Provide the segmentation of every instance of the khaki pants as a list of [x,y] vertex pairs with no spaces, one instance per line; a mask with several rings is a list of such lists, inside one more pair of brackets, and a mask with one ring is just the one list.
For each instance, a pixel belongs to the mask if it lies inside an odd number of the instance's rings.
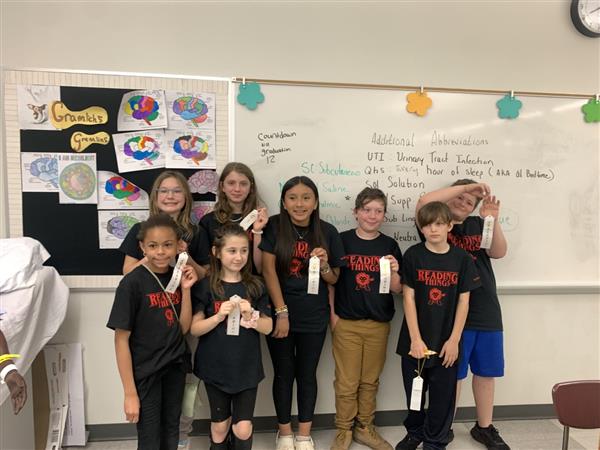
[[336,366],[334,384],[336,404],[336,414],[335,423],[337,428],[347,430],[352,429],[355,419],[363,426],[372,424],[376,407],[376,399],[379,383],[379,378],[384,366],[390,326],[388,322],[379,322],[371,320],[349,320],[339,319],[333,331],[333,354]]

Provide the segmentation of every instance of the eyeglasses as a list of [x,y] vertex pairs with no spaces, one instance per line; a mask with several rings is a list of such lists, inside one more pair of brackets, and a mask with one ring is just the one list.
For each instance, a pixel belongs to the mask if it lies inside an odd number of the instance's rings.
[[183,195],[184,193],[183,189],[179,188],[170,189],[166,188],[160,188],[155,191],[160,195],[166,195],[171,194],[175,196]]

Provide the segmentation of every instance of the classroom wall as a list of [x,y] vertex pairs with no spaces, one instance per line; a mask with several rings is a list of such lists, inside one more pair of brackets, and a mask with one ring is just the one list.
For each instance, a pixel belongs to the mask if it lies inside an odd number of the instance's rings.
[[[156,3],[146,2],[2,2],[2,65],[12,68],[44,68],[255,77],[287,79],[564,92],[596,93],[600,91],[600,39],[586,38],[576,32],[569,18],[569,2],[505,1],[469,2],[416,1],[412,2],[302,2],[281,4],[244,2],[220,4],[211,2]],[[498,383],[496,399],[497,405],[531,405],[551,403],[550,390],[555,382],[566,379],[600,378],[600,310],[598,294],[500,294],[504,310],[507,376]],[[95,424],[119,423],[123,419],[121,389],[113,354],[112,334],[104,326],[112,301],[113,291],[73,291],[66,319],[54,342],[83,342],[86,386],[86,423]],[[397,314],[379,397],[379,410],[405,409],[405,400],[401,392],[399,360],[393,353],[402,315]],[[333,364],[328,340],[319,370],[321,389],[316,412],[334,412],[332,385]],[[262,383],[256,414],[273,416],[268,383]],[[6,235],[5,205],[0,206],[0,230]],[[474,405],[469,390],[465,389],[460,406]],[[199,409],[199,417],[207,417],[207,407]],[[271,373],[267,357],[265,366],[269,378]]]

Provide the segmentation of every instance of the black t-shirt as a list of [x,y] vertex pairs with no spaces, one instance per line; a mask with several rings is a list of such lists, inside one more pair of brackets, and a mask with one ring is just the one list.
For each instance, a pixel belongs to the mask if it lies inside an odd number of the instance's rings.
[[[283,274],[278,274],[283,296],[289,311],[290,331],[295,332],[320,332],[326,329],[329,319],[329,308],[327,284],[320,275],[319,280],[319,290],[317,295],[307,294],[308,284],[308,270],[310,255],[314,247],[309,244],[305,239],[298,238],[294,243],[295,249],[293,254],[289,273]],[[344,255],[343,245],[338,233],[334,226],[321,220],[320,224],[328,254],[328,262],[331,267],[339,267],[345,264],[342,259]],[[279,214],[270,218],[265,230],[259,247],[262,251],[275,254],[275,247],[279,226]],[[307,238],[308,228],[296,227],[303,237]]]
[[402,256],[397,242],[389,236],[381,234],[376,238],[371,240],[362,239],[356,233],[356,229],[339,233],[344,247],[346,265],[340,269],[340,276],[336,285],[335,294],[335,312],[341,318],[351,320],[369,319],[381,322],[388,322],[392,320],[395,311],[393,294],[379,294],[380,278],[380,260],[382,256],[393,255],[398,261],[401,268]]
[[[448,242],[468,252],[472,257],[481,278],[481,287],[472,292],[470,298],[470,307],[465,329],[488,331],[503,331],[501,310],[496,289],[496,282],[490,258],[485,249],[480,248],[483,225],[483,218],[475,216],[468,216],[463,223],[454,225],[448,236]],[[423,235],[419,233],[423,241]]]
[[[199,337],[194,363],[194,372],[197,377],[227,393],[235,394],[247,389],[255,388],[264,377],[260,344],[259,332],[255,329],[246,329],[240,325],[239,336],[227,335],[227,318],[206,334]],[[230,283],[223,282],[224,292],[222,299],[211,292],[209,279],[200,280],[200,294],[194,306],[194,313],[203,311],[206,318],[215,315],[222,302],[237,294],[243,298],[248,299],[245,287],[242,282]],[[265,288],[257,299],[250,299],[253,308],[266,315],[271,315]]]
[[[140,380],[152,375],[170,363],[179,362],[189,365],[190,356],[186,349],[186,345],[177,317],[173,311],[172,302],[178,315],[180,314],[182,295],[180,287],[170,296],[171,302],[151,273],[143,266],[139,266],[123,277],[116,291],[114,301],[107,325],[111,329],[121,329],[131,331],[129,342],[132,360],[134,378],[137,385]],[[172,274],[172,268],[166,273],[155,273],[163,285],[167,286]]]
[[[204,242],[203,244],[204,235],[200,232],[198,227],[194,226],[194,234],[185,233],[182,238],[188,245],[187,252],[197,264],[203,264],[198,261],[204,259],[205,259],[208,251],[208,247]],[[140,261],[144,257],[137,238],[139,232],[141,227],[141,223],[135,223],[132,227],[120,245],[119,250],[123,253]]]
[[[415,303],[420,334],[428,349],[439,352],[452,333],[459,296],[462,293],[474,290],[480,286],[479,276],[471,258],[465,251],[457,247],[450,245],[448,252],[441,254],[432,252],[426,248],[425,243],[420,243],[409,248],[404,254],[402,276],[403,283],[415,290]],[[407,324],[404,317],[396,352],[406,358],[410,349],[410,337]],[[426,367],[440,363],[438,356],[428,358]]]

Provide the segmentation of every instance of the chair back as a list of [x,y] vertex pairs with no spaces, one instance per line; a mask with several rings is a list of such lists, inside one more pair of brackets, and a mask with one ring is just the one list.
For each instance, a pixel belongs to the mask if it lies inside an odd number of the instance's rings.
[[552,387],[552,397],[558,420],[564,426],[582,429],[589,429],[600,428],[600,380],[582,380],[557,383]]

